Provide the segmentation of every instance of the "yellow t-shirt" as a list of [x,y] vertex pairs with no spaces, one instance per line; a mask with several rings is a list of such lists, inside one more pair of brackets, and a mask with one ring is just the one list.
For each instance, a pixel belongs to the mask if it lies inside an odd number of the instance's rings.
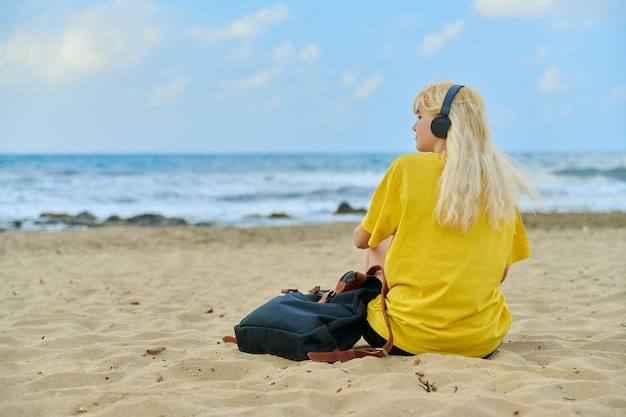
[[[385,260],[385,273],[389,288],[386,303],[393,334],[395,346],[414,354],[429,352],[477,357],[484,357],[496,349],[510,327],[511,316],[499,287],[505,267],[530,256],[530,249],[519,211],[515,223],[501,225],[499,229],[491,228],[486,215],[482,215],[466,235],[453,228],[440,226],[434,217],[434,210],[437,199],[437,183],[443,169],[442,155],[438,154],[414,154],[401,155],[390,167],[373,196],[370,208],[362,222],[362,227],[371,234],[369,246],[374,247],[388,237],[395,235]],[[367,320],[376,332],[386,338],[387,329],[381,314],[380,296],[368,304]]]

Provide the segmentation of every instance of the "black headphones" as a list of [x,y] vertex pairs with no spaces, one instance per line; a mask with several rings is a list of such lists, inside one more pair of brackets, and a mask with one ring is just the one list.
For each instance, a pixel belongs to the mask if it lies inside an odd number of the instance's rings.
[[458,91],[463,87],[463,85],[454,84],[449,89],[446,94],[441,107],[440,114],[433,119],[431,123],[431,132],[437,137],[441,139],[446,139],[452,124],[448,115],[454,98]]

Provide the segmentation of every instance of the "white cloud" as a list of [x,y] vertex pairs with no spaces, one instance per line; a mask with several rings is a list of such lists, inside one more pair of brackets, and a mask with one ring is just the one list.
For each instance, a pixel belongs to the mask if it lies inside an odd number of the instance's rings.
[[617,104],[626,103],[626,85],[622,85],[622,86],[615,87],[609,91],[608,98],[609,105],[610,104]]
[[274,25],[284,20],[289,16],[286,4],[277,4],[271,8],[262,10],[244,17],[231,23],[225,27],[219,28],[213,28],[206,26],[193,29],[189,32],[190,36],[196,40],[212,42],[228,39],[242,39],[259,37]]
[[62,27],[45,32],[29,30],[24,26],[9,37],[6,43],[0,43],[0,82],[9,82],[31,76],[50,84],[64,84],[77,81],[85,77],[105,71],[115,71],[134,65],[144,57],[161,40],[161,29],[151,21],[157,8],[150,3],[137,1],[123,3],[119,2],[91,8],[70,16]]
[[190,79],[179,77],[169,84],[158,86],[154,91],[150,99],[150,104],[153,106],[162,106],[179,100],[183,98],[190,82]]
[[464,21],[458,21],[448,25],[447,24],[441,32],[425,36],[422,43],[421,52],[423,56],[429,56],[433,54],[443,47],[448,42],[460,34],[460,32],[464,29],[465,25]]
[[320,53],[319,48],[317,45],[313,44],[307,44],[301,51],[299,55],[301,61],[308,61],[316,59],[319,55]]
[[279,65],[274,67],[266,70],[260,71],[250,77],[237,79],[225,80],[220,80],[219,85],[223,88],[234,90],[248,90],[266,86],[270,80],[278,76],[283,71]]
[[[284,72],[285,64],[280,61],[276,61],[273,66],[259,71],[249,77],[228,79],[222,79],[217,83],[222,89],[241,92],[260,88],[265,86],[278,77]],[[221,101],[223,97],[219,96]]]
[[378,87],[382,84],[383,78],[381,74],[376,74],[371,77],[359,86],[353,94],[353,98],[359,100],[365,99],[378,89]]
[[555,66],[552,66],[545,71],[543,75],[538,82],[538,86],[539,90],[547,92],[562,90],[566,90],[568,87],[567,78],[565,74]]
[[559,0],[475,0],[473,5],[475,10],[481,15],[487,17],[537,17],[549,15],[559,8]]
[[228,55],[228,59],[232,61],[240,62],[245,60],[250,57],[254,49],[252,44],[249,42],[244,42],[231,51]]
[[275,108],[280,104],[281,100],[279,97],[275,97],[271,99],[262,104],[262,109],[266,111],[267,111],[271,110]]
[[274,57],[278,59],[282,59],[287,58],[292,55],[293,49],[291,43],[287,41],[285,41],[274,50]]
[[147,25],[140,29],[141,38],[145,43],[150,44],[156,44],[160,41],[161,37],[161,31],[159,27],[155,25]]
[[341,82],[340,80],[340,85],[344,87],[350,87],[356,84],[357,80],[357,77],[355,73],[351,72],[346,72],[342,77]]
[[625,17],[626,9],[624,2],[620,0],[528,0],[524,1],[518,0],[475,0],[473,4],[474,9],[481,15],[488,18],[544,18],[551,22],[555,27],[567,29],[596,26],[608,21]]

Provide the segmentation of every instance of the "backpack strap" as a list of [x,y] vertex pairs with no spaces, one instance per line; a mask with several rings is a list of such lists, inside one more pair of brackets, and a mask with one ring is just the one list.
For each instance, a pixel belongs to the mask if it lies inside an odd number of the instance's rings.
[[371,356],[381,358],[387,356],[393,345],[393,335],[387,314],[385,301],[388,287],[383,268],[379,265],[374,265],[367,271],[366,275],[374,275],[377,271],[382,271],[381,308],[382,312],[388,332],[388,336],[387,341],[382,348],[360,348],[350,349],[342,351],[336,350],[329,352],[309,352],[307,355],[312,361],[327,362],[347,361],[356,358],[361,358]]
[[[332,298],[338,294],[360,288],[367,278],[367,274],[361,272],[353,271],[349,271],[344,274],[340,279],[337,284],[335,290],[328,291],[323,293],[322,296],[318,302],[321,303],[328,303]],[[317,289],[317,287],[309,292],[314,292],[313,290]]]

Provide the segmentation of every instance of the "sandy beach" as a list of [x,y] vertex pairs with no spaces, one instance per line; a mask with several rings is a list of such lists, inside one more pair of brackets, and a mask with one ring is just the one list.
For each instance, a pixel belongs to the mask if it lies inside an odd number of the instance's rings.
[[351,246],[353,223],[243,229],[182,227],[178,228],[109,227],[64,231],[9,231],[0,233],[0,416],[29,416],[299,416],[626,416],[626,214],[528,214],[525,218],[534,257],[513,266],[502,288],[513,315],[513,325],[498,353],[488,360],[426,354],[413,357],[368,358],[333,364],[291,361],[270,355],[249,355],[221,341],[246,314],[288,286],[307,290],[315,285],[332,288],[343,271],[363,268],[363,253]]

